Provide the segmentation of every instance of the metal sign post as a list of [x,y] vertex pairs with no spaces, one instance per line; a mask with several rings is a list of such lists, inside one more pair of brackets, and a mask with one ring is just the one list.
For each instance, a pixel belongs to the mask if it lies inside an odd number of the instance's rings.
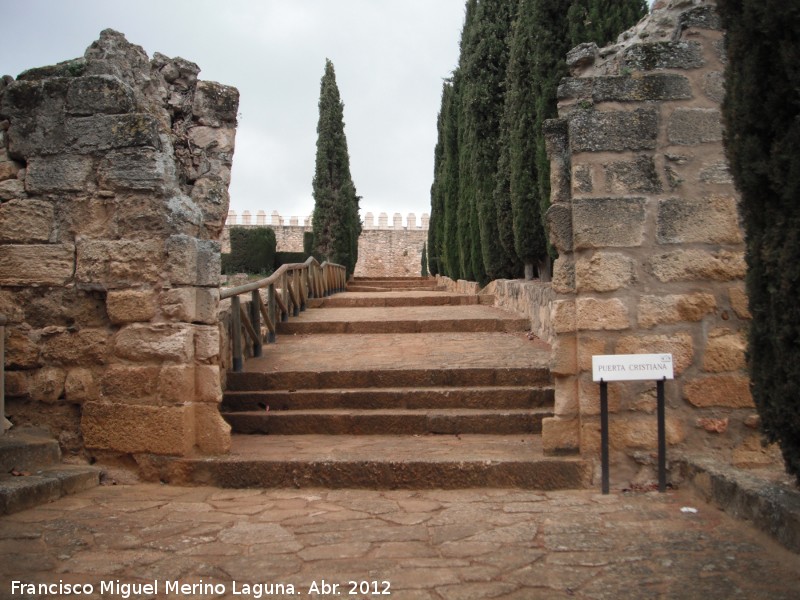
[[665,380],[674,378],[672,354],[638,354],[634,355],[597,355],[592,357],[593,381],[600,383],[600,397],[602,493],[609,494],[609,436],[608,381],[632,381],[655,380],[657,388],[658,475],[659,489],[662,493],[666,491],[666,438],[665,415]]

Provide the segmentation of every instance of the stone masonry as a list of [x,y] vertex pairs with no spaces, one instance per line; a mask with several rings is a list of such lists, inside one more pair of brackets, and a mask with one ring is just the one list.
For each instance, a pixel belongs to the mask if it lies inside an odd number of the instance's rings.
[[145,453],[178,454],[227,452],[230,441],[229,429],[219,415],[220,388],[218,319],[220,258],[218,241],[228,213],[228,194],[239,96],[235,88],[198,80],[199,67],[187,60],[155,54],[152,58],[118,32],[106,29],[81,58],[24,72],[15,79],[5,75],[0,86],[0,311],[8,316],[6,359],[7,412],[16,424],[48,425],[67,450],[109,455]]
[[[599,386],[591,380],[591,356],[598,354],[672,353],[677,379],[667,383],[667,445],[719,453],[742,466],[770,460],[770,454],[761,448],[745,364],[746,330],[750,318],[743,283],[746,269],[736,193],[723,150],[720,108],[724,86],[724,42],[713,0],[674,0],[659,3],[653,12],[606,49],[583,43],[567,55],[572,74],[559,87],[559,118],[545,123],[552,169],[552,206],[547,215],[551,239],[560,254],[554,265],[552,323],[555,333],[553,365],[556,389],[555,416],[544,423],[544,444],[550,452],[574,451],[599,453]],[[610,384],[611,446],[618,459],[626,454],[650,464],[656,444],[655,385],[649,382]]]
[[[371,212],[365,214],[362,233],[359,239],[359,255],[354,274],[359,277],[418,277],[421,273],[421,255],[423,244],[427,243],[429,216],[426,212],[422,215],[419,224],[415,213],[408,213],[405,227],[402,222],[403,218],[400,213],[394,213],[391,225],[387,213],[380,213],[377,225]],[[254,223],[250,211],[244,211],[240,220],[236,212],[230,210],[222,240],[222,252],[230,252],[228,229],[231,225],[241,226],[270,227],[275,231],[278,251],[291,252],[303,252],[303,233],[311,231],[311,217],[290,217],[286,219],[273,210],[268,220],[265,211],[258,211]]]

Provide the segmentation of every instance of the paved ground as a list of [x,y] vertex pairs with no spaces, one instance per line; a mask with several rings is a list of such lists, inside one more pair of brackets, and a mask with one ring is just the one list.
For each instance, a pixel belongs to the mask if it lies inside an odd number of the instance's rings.
[[[649,599],[800,599],[800,555],[790,553],[747,525],[701,502],[687,491],[601,495],[591,491],[535,493],[511,490],[404,491],[296,490],[224,490],[213,488],[184,488],[142,484],[133,486],[105,486],[31,510],[0,518],[0,598],[340,598],[392,598],[403,599]],[[54,583],[53,594],[11,593],[13,581]],[[58,592],[58,585],[91,585],[94,592],[79,596]],[[129,593],[133,584],[158,585],[157,592]],[[101,582],[114,585],[101,594]],[[697,512],[682,512],[683,507],[697,508]]]

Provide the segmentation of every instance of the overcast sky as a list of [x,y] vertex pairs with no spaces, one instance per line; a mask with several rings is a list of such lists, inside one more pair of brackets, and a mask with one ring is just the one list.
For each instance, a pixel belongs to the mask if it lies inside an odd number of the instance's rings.
[[122,31],[130,42],[142,46],[150,57],[156,52],[193,61],[201,68],[200,78],[234,86],[240,91],[240,111],[231,187],[231,206],[237,213],[278,210],[283,216],[306,216],[314,209],[311,185],[314,167],[319,88],[326,57],[333,61],[344,107],[345,127],[354,182],[361,199],[361,215],[384,212],[405,214],[430,212],[430,190],[442,80],[449,75],[457,63],[465,0],[136,0],[0,0],[2,43],[0,74],[18,75],[21,71],[79,57],[105,27]]

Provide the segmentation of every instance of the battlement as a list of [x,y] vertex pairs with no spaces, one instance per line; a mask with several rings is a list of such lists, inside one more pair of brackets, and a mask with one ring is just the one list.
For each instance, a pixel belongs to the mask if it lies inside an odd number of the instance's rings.
[[[233,226],[270,226],[311,228],[311,216],[300,217],[296,216],[284,217],[274,210],[269,216],[263,210],[259,210],[254,217],[250,211],[246,210],[239,216],[235,210],[230,210],[226,222],[226,227]],[[429,230],[429,213],[423,213],[418,223],[416,213],[407,213],[405,227],[403,223],[403,216],[399,213],[394,213],[390,224],[388,215],[384,212],[379,214],[377,224],[372,212],[367,212],[364,217],[363,225],[364,229]]]

